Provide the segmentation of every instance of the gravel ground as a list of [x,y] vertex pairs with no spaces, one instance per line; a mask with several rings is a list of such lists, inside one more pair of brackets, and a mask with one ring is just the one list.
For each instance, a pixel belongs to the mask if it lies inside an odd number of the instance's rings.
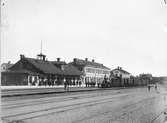
[[146,88],[136,88],[130,89],[112,90],[96,91],[64,94],[47,96],[33,98],[23,98],[19,100],[18,97],[16,99],[12,98],[12,100],[2,99],[2,119],[4,123],[10,122],[11,123],[165,123],[167,120],[166,116],[167,112],[166,107],[167,109],[167,97],[166,90],[162,87],[159,86],[157,91],[152,88],[150,93]]

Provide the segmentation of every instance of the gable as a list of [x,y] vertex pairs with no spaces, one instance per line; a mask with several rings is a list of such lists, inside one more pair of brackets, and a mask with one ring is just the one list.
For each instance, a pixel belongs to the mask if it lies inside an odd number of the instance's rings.
[[120,73],[123,74],[130,75],[130,73],[126,71],[121,69],[122,70],[118,69],[115,69],[111,71],[116,74]]

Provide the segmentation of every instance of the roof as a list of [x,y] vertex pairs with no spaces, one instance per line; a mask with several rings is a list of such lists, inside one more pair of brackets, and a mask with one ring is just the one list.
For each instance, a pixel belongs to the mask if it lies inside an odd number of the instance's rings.
[[77,75],[78,76],[84,74],[75,67],[72,65],[68,64],[64,66],[63,74],[66,75],[75,75],[73,76]]
[[51,61],[51,63],[57,66],[58,65],[62,66],[63,65],[64,66],[64,70],[61,69],[63,75],[69,75],[78,76],[84,74],[82,72],[77,69],[77,68],[70,64],[68,64],[64,61]]
[[7,69],[8,69],[14,65],[15,64],[8,63],[5,63],[1,64],[1,66],[5,66],[6,68]]
[[122,69],[120,69],[116,68],[116,69],[111,70],[114,71],[116,70],[126,74],[130,74],[130,73]]
[[24,58],[35,67],[44,73],[49,74],[62,74],[62,71],[51,63],[52,62],[41,60],[30,58]]
[[[78,70],[78,69],[73,66],[69,64],[65,64],[67,63],[63,61],[48,61],[42,60],[31,58],[24,57],[24,61],[25,60],[29,63],[31,64],[37,69],[42,72],[46,74],[50,74],[65,75],[70,75],[77,76],[82,75],[82,72]],[[20,70],[11,70],[7,72],[11,72],[24,73],[30,73],[28,74],[34,73],[28,70],[22,69],[18,69]],[[55,64],[63,65],[64,67],[64,69],[63,70],[56,66]]]
[[83,66],[88,66],[98,68],[106,69],[110,70],[110,69],[102,64],[95,62],[87,61],[80,59],[75,58],[75,62],[71,62],[70,64],[75,64]]
[[58,65],[65,65],[68,64],[64,61],[49,61],[52,63]]

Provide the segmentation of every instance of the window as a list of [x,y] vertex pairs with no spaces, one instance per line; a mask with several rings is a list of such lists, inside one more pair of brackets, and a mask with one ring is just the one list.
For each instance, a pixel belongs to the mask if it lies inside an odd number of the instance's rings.
[[86,71],[86,72],[91,73],[95,73],[96,72],[95,69],[91,68],[87,68]]

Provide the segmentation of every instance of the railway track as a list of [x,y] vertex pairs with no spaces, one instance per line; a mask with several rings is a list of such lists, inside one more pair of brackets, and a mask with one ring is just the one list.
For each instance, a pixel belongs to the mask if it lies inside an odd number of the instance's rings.
[[[108,103],[112,103],[111,102],[119,100],[119,98],[127,98],[129,96],[133,96],[128,94],[124,94],[121,96],[119,96],[108,98],[101,100],[101,99],[85,102],[69,105],[61,106],[57,107],[53,107],[46,109],[36,111],[25,113],[18,114],[12,115],[10,115],[2,117],[3,120],[7,119],[8,122],[15,121],[22,121],[34,118],[45,116],[49,115],[54,114],[65,112],[72,110],[75,110],[81,108],[92,106]],[[140,104],[141,102],[155,98],[156,97],[149,97],[151,98],[146,98],[136,102],[137,103],[131,103],[128,105],[124,106],[125,109],[129,107],[132,107],[134,105]],[[91,119],[91,118],[99,116],[107,113],[111,112],[113,111],[107,111],[109,112],[105,112],[99,113],[90,117],[86,117],[87,120]],[[12,121],[14,120],[13,119],[17,119],[17,120]],[[9,119],[12,119],[12,120],[10,121]],[[78,121],[80,122],[83,120]],[[84,117],[83,121],[85,119]],[[121,106],[120,109],[122,108]],[[78,122],[77,120],[76,123]]]
[[[6,109],[15,108],[17,108],[17,105],[21,104],[21,107],[26,107],[33,105],[40,105],[44,103],[46,104],[51,103],[58,103],[72,101],[76,102],[77,103],[62,105],[57,105],[42,109],[23,113],[19,113],[11,115],[2,116],[2,119],[7,122],[14,123],[19,122],[19,123],[25,120],[28,120],[41,117],[46,116],[52,115],[59,114],[75,110],[77,110],[94,106],[99,105],[104,105],[108,103],[111,103],[117,101],[118,103],[120,99],[124,98],[126,99],[130,97],[133,97],[133,95],[136,95],[136,92],[132,93],[131,92],[127,93],[121,93],[121,91],[115,91],[114,94],[117,94],[109,98],[108,96],[114,93],[108,93],[108,90],[106,93],[94,94],[84,94],[74,95],[76,94],[67,97],[65,96],[62,98],[61,96],[58,100],[58,96],[53,99],[44,99],[41,103],[40,100],[33,101],[33,102],[28,104],[24,104],[24,102],[15,104],[12,104],[6,107]],[[157,97],[153,96],[149,97],[146,96],[145,98],[141,98],[140,100],[135,101],[135,103],[129,102],[129,104],[127,105],[120,105],[120,107],[116,109],[117,111],[116,115],[111,115],[109,120],[107,121],[111,121],[120,118],[121,115],[124,115],[121,113],[122,109],[126,111],[126,114],[131,113],[141,108],[135,106],[143,103],[142,102],[148,101],[153,99]],[[83,119],[77,120],[74,122],[73,123],[81,122],[85,120],[85,119],[89,120],[98,117],[102,117],[107,115],[105,114],[114,114],[113,110],[109,110],[109,111],[98,112],[90,116],[84,117]],[[86,101],[80,103],[75,100],[80,100],[82,99],[86,99]],[[131,109],[133,110],[125,110],[129,108],[130,107],[135,107]],[[105,97],[99,99],[96,97],[100,97],[98,96]],[[159,116],[156,116],[152,119],[155,119]],[[150,123],[154,123],[153,121]],[[141,94],[140,97],[142,97]],[[162,110],[161,114],[163,112]]]
[[13,103],[14,101],[18,101],[18,99],[6,102],[3,104],[1,103],[0,107],[1,105],[2,109],[6,110],[5,109],[17,108],[26,106],[30,106],[42,104],[47,103],[54,103],[64,101],[75,100],[73,99],[89,98],[103,96],[116,94],[120,94],[124,92],[125,93],[127,91],[129,92],[129,90],[125,90],[123,92],[120,90],[112,90],[114,91],[106,90],[100,90],[102,91],[93,92],[95,93],[84,92],[80,94],[76,93],[71,93],[69,96],[68,94],[64,95],[57,95],[54,97],[46,98],[48,99],[42,98],[36,99],[32,101],[32,99],[28,100],[24,100],[20,102]]
[[[152,117],[151,123],[155,123],[157,119],[159,119],[161,115],[164,115],[165,114],[167,118],[167,112],[166,114],[167,110],[167,105],[165,106],[166,108],[165,109],[160,111],[153,119]],[[167,121],[163,121],[166,122],[167,122]]]
[[[106,111],[101,113],[96,114],[92,116],[81,119],[74,122],[72,123],[78,123],[78,122],[80,123],[84,121],[86,120],[84,119],[88,120],[99,117],[102,117],[106,115],[106,114],[110,114],[109,120],[105,121],[108,123],[111,123],[109,122],[114,121],[120,118],[121,116],[137,110],[142,107],[138,107],[131,110],[126,110],[130,107],[135,107],[137,105],[142,103],[142,102],[150,100],[155,98],[156,97],[151,97],[149,98],[148,98],[138,101],[134,103],[129,103],[129,104],[124,106],[120,105],[120,107],[113,111],[113,110]],[[124,110],[126,111],[123,111]],[[115,112],[116,111],[118,112]]]
[[[105,118],[106,122],[105,120],[104,123],[111,123],[120,119],[121,119],[123,118],[121,117],[126,115],[129,119],[131,118],[131,121],[125,121],[128,123],[130,122],[135,123],[145,123],[148,121],[142,122],[141,122],[135,119],[136,120],[132,121],[133,117],[130,117],[128,115],[133,113],[134,112],[138,111],[142,108],[140,107],[146,107],[150,104],[151,105],[151,101],[155,99],[157,99],[157,97],[153,97],[155,96],[149,98],[143,99],[134,103],[129,103],[131,104],[122,107],[121,105],[119,109],[118,107],[117,109],[113,111],[113,110],[106,111],[101,113],[97,113],[97,114],[86,117],[85,117],[82,119],[78,120],[72,123],[78,123],[78,122],[80,123],[88,121],[96,122],[98,116],[99,119],[100,119],[99,117],[105,117]],[[154,123],[155,120],[158,119],[160,115],[164,114],[165,111],[167,115],[167,104],[165,107],[166,107],[166,108],[162,110],[156,114],[150,119],[149,120],[148,122],[150,123]],[[147,101],[148,103],[150,100],[150,103],[147,104],[147,103],[144,104],[142,103]],[[109,115],[109,117],[107,116],[105,115]],[[161,122],[157,122],[155,123],[159,123]],[[108,117],[108,120],[106,120],[107,119]],[[93,119],[95,120],[90,120]],[[136,121],[138,122],[135,122]]]
[[[69,105],[61,106],[57,106],[49,108],[47,108],[40,110],[33,111],[24,113],[20,113],[12,115],[2,116],[2,120],[4,120],[4,121],[8,119],[16,119],[20,121],[33,118],[38,117],[44,116],[55,113],[59,113],[67,111],[76,109],[85,107],[86,106],[90,106],[104,103],[113,102],[113,99],[119,98],[121,97],[116,96],[114,97],[109,98],[107,97],[102,100],[103,99],[99,99],[91,101],[86,101],[81,103],[77,103]],[[122,94],[122,97],[126,97],[130,95],[127,94]]]
[[58,98],[60,97],[54,97],[54,98],[52,97],[48,99],[43,98],[45,99],[43,99],[39,98],[41,99],[37,99],[33,101],[31,100],[27,101],[27,100],[20,103],[20,102],[12,104],[14,103],[5,104],[7,103],[5,103],[1,105],[2,109],[6,109],[17,108],[26,106],[37,105],[47,103],[55,103],[63,101],[68,101],[76,99],[87,98],[97,97],[102,96],[106,96],[112,94],[117,94],[122,92],[119,91],[108,93],[108,90],[107,92],[99,93],[93,93],[93,94],[91,93],[87,94],[89,93],[81,94],[77,95],[75,94],[71,96],[71,95],[67,97],[66,96],[62,98],[63,97]]

